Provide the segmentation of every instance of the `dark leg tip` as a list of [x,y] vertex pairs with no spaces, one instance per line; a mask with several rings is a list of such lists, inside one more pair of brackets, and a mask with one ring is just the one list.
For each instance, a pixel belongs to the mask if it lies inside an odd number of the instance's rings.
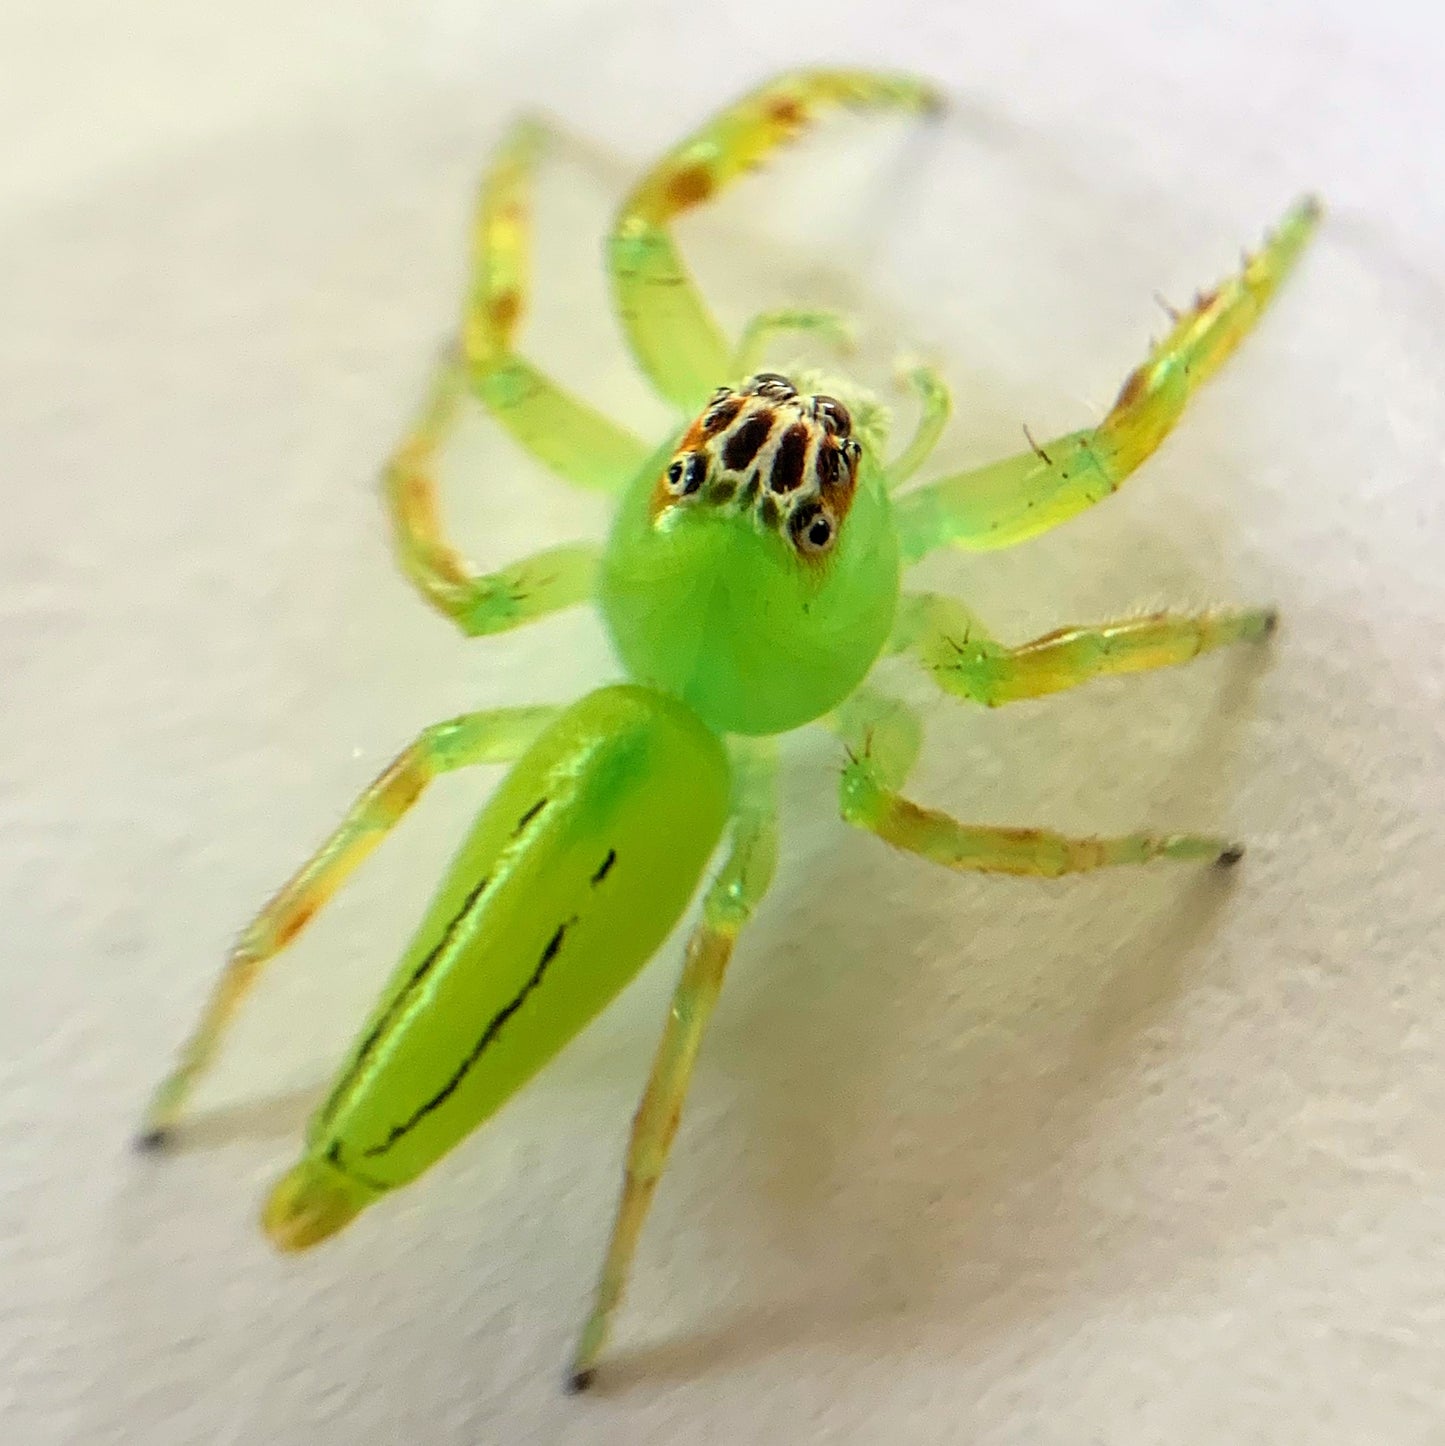
[[1216,859],[1216,866],[1222,868],[1234,867],[1244,856],[1245,851],[1244,844],[1232,844],[1223,850]]
[[1263,637],[1271,637],[1277,632],[1279,625],[1279,610],[1271,607],[1265,614],[1263,632]]
[[153,1128],[138,1135],[134,1141],[134,1148],[139,1154],[154,1154],[163,1151],[171,1142],[172,1134],[170,1130],[163,1128]]
[[565,1389],[568,1394],[575,1395],[580,1394],[588,1390],[594,1383],[596,1372],[591,1368],[570,1373],[565,1383]]

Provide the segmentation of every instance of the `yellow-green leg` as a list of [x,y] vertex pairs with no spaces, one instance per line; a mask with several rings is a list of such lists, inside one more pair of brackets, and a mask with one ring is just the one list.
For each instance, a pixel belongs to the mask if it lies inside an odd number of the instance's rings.
[[947,543],[977,551],[1010,546],[1053,527],[1111,494],[1159,445],[1178,420],[1191,393],[1218,369],[1251,329],[1312,235],[1320,216],[1320,205],[1312,197],[1297,203],[1259,252],[1246,258],[1243,269],[1215,290],[1201,294],[1125,383],[1112,409],[1097,427],[1070,433],[983,468],[936,481],[905,496],[895,506],[905,559],[912,561]]
[[443,533],[435,475],[438,458],[455,426],[464,396],[475,395],[522,445],[568,481],[597,490],[617,493],[638,473],[650,451],[641,441],[553,383],[513,349],[529,285],[530,194],[532,174],[547,133],[541,122],[525,121],[515,127],[483,182],[475,223],[471,277],[457,348],[439,362],[419,417],[386,468],[385,485],[400,565],[426,599],[470,636],[502,631],[589,597],[600,549],[582,544],[552,549],[494,574],[475,576]]
[[879,709],[848,737],[849,754],[840,785],[840,808],[845,820],[878,836],[898,848],[954,870],[1052,878],[1067,874],[1163,858],[1180,861],[1204,860],[1230,866],[1242,856],[1243,848],[1218,837],[1184,834],[1163,835],[1139,833],[1110,838],[1076,838],[1041,829],[966,824],[910,801],[896,791],[904,780],[907,745],[908,709],[896,703],[890,715]]
[[727,378],[733,350],[689,274],[668,228],[676,217],[713,197],[830,109],[842,106],[866,108],[893,107],[916,112],[939,109],[941,99],[931,87],[914,79],[847,70],[821,70],[784,74],[741,99],[661,158],[623,203],[608,246],[619,314],[638,363],[661,395],[689,414],[700,408],[714,389]]
[[754,743],[735,749],[737,792],[728,859],[706,893],[702,921],[688,942],[684,966],[645,1090],[633,1121],[621,1196],[591,1311],[582,1330],[568,1377],[569,1389],[579,1392],[590,1385],[614,1315],[625,1288],[639,1237],[675,1135],[704,1031],[713,1011],[736,939],[770,885],[776,862],[777,838],[773,750],[769,744]]
[[592,544],[575,544],[549,549],[491,574],[475,574],[443,534],[434,475],[438,454],[454,423],[466,383],[460,366],[443,362],[433,380],[432,389],[415,426],[386,469],[384,484],[393,520],[394,543],[400,567],[428,602],[471,637],[504,631],[589,598],[602,549]]
[[530,285],[529,240],[533,173],[549,131],[539,120],[523,120],[510,133],[482,185],[475,222],[471,280],[462,324],[460,349],[469,388],[520,443],[565,479],[587,488],[617,493],[637,474],[651,449],[637,438],[553,382],[513,349]]
[[824,310],[788,308],[758,314],[745,327],[732,364],[732,375],[740,381],[758,371],[766,355],[767,350],[780,336],[813,334],[819,336],[840,350],[850,350],[854,341],[854,331],[847,319],[835,312]]
[[513,761],[558,711],[550,707],[517,707],[468,714],[428,727],[362,794],[338,827],[256,916],[231,949],[206,1009],[181,1052],[177,1066],[156,1091],[148,1108],[139,1144],[152,1148],[162,1145],[175,1126],[196,1083],[215,1058],[225,1032],[267,963],[292,941],[403,816],[434,777],[465,766]]
[[928,366],[911,366],[904,371],[903,378],[918,395],[921,407],[919,420],[913,436],[906,447],[886,468],[887,485],[890,490],[896,489],[910,479],[935,448],[951,414],[952,400],[948,387],[936,370]]
[[991,638],[962,605],[934,594],[905,595],[892,642],[893,651],[907,651],[926,667],[945,691],[987,706],[1044,696],[1100,677],[1151,670],[1187,662],[1205,652],[1232,643],[1262,639],[1275,629],[1275,609],[1212,610],[1192,615],[1162,612],[1094,626],[1063,628],[1013,648]]
[[913,769],[921,749],[922,725],[917,712],[906,704],[864,685],[857,690],[824,722],[851,750],[866,755],[877,778],[890,787],[901,786]]

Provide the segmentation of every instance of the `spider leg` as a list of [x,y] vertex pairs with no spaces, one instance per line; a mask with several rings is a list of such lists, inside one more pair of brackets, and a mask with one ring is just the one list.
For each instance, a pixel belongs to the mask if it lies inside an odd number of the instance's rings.
[[951,392],[940,374],[932,367],[919,365],[906,368],[903,378],[918,395],[921,407],[919,420],[913,436],[906,447],[886,468],[887,485],[891,492],[910,479],[935,448],[951,414],[952,406]]
[[901,786],[912,771],[921,749],[922,724],[917,712],[907,704],[864,685],[857,690],[824,723],[843,741],[851,756],[858,754],[868,758],[876,776],[890,787]]
[[417,423],[385,469],[384,487],[392,518],[398,564],[428,602],[470,636],[502,632],[589,598],[601,549],[593,544],[574,544],[551,548],[491,574],[475,575],[442,533],[434,474],[437,455],[454,422],[466,381],[457,364],[442,364]]
[[462,324],[460,348],[469,387],[519,443],[565,479],[589,489],[617,493],[637,474],[651,449],[633,435],[557,385],[513,349],[524,311],[530,279],[529,233],[532,173],[550,132],[542,121],[527,119],[516,124],[482,183],[474,230],[471,280]]
[[1243,848],[1216,837],[1183,834],[1163,835],[1139,833],[1110,838],[1073,838],[1049,830],[965,824],[942,812],[922,807],[896,792],[906,778],[906,706],[898,702],[884,719],[857,731],[858,719],[840,718],[839,725],[849,749],[840,784],[840,809],[845,821],[874,833],[895,847],[957,871],[977,871],[1049,878],[1106,867],[1147,862],[1154,859],[1209,860],[1226,866],[1239,861]]
[[911,654],[946,692],[990,707],[1072,688],[1095,678],[1173,666],[1230,643],[1262,639],[1275,629],[1276,615],[1272,608],[1208,611],[1193,615],[1164,612],[1092,626],[1062,628],[1013,648],[991,638],[959,602],[935,594],[908,594],[903,597],[890,649]]
[[591,1311],[582,1329],[568,1376],[569,1389],[579,1391],[589,1387],[630,1272],[638,1240],[675,1135],[696,1059],[737,938],[771,884],[777,852],[774,750],[769,744],[758,742],[735,749],[737,785],[729,855],[705,895],[703,918],[689,940],[683,968],[645,1090],[634,1118],[626,1159],[623,1188]]
[[823,310],[786,308],[762,313],[751,319],[745,328],[732,363],[733,374],[740,378],[747,377],[759,369],[769,346],[780,336],[812,333],[820,336],[840,350],[850,350],[854,342],[854,331],[848,320],[839,313]]
[[551,707],[514,707],[466,714],[428,727],[363,793],[331,835],[259,912],[231,949],[207,1007],[182,1050],[177,1066],[156,1091],[147,1111],[140,1143],[148,1148],[162,1145],[176,1124],[194,1087],[214,1060],[224,1034],[268,962],[287,946],[403,817],[428,784],[440,774],[468,766],[514,760],[558,711]]
[[1259,252],[1246,258],[1242,270],[1214,290],[1202,293],[1124,384],[1112,409],[1098,426],[1062,436],[985,467],[936,481],[905,496],[895,506],[905,559],[913,562],[947,542],[974,551],[1010,546],[1053,527],[1111,494],[1159,445],[1178,420],[1191,393],[1223,364],[1257,320],[1311,237],[1321,214],[1318,202],[1309,197],[1293,206]]
[[742,98],[662,157],[624,201],[609,241],[609,259],[621,321],[639,365],[661,395],[687,413],[697,410],[728,373],[733,351],[691,277],[669,230],[676,216],[715,196],[832,107],[896,107],[913,111],[935,110],[941,103],[934,89],[914,79],[844,70],[819,70],[783,74]]

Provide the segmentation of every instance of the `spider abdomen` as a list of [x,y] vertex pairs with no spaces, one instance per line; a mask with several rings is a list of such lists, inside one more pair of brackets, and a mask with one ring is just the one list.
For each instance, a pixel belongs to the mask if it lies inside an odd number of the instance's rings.
[[716,737],[674,700],[633,685],[595,691],[562,713],[518,761],[466,837],[409,947],[309,1129],[306,1154],[273,1194],[264,1219],[273,1240],[284,1249],[304,1248],[326,1237],[382,1194],[414,1178],[469,1134],[582,1028],[646,962],[684,910],[725,823],[730,789],[728,758]]

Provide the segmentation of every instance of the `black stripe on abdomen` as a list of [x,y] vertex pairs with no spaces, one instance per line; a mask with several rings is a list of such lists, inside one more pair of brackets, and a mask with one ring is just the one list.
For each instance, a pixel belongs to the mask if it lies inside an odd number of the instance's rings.
[[468,894],[457,912],[448,923],[439,940],[420,962],[405,984],[397,993],[361,1044],[352,1060],[334,1087],[318,1118],[323,1129],[328,1128],[341,1100],[354,1083],[383,1037],[406,1008],[432,970],[477,906],[489,882],[489,877],[484,877]]
[[536,967],[517,994],[494,1015],[467,1056],[441,1089],[414,1110],[406,1120],[390,1127],[386,1140],[363,1151],[365,1157],[374,1158],[383,1155],[453,1094],[497,1037],[505,1024],[522,1006],[530,994],[540,985],[548,967],[561,950],[567,931],[579,921],[576,916],[559,926],[545,947]]

